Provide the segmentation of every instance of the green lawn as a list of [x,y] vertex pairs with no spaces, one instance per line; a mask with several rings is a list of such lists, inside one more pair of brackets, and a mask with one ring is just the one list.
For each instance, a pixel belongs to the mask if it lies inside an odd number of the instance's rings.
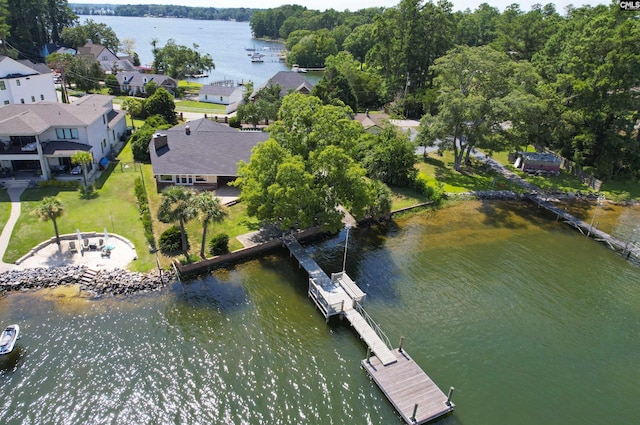
[[461,172],[457,172],[453,170],[453,152],[447,151],[441,157],[435,152],[429,153],[426,158],[420,157],[417,165],[420,175],[426,179],[432,187],[437,187],[438,183],[442,184],[443,188],[446,193],[458,193],[474,191],[497,189],[508,189],[508,184],[504,178],[498,173],[492,170],[485,170],[477,160],[472,160],[471,165],[464,166]]
[[10,216],[11,210],[11,205],[9,196],[6,189],[0,189],[0,229],[4,228],[4,227],[8,220]]
[[217,114],[222,115],[226,114],[226,106],[222,105],[196,101],[188,100],[176,100],[175,105],[175,110],[178,112],[190,112],[207,113],[212,115]]

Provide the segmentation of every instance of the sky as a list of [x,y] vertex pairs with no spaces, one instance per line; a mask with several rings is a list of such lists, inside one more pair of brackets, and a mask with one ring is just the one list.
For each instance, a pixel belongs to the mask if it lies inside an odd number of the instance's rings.
[[[296,4],[304,6],[309,9],[324,10],[332,8],[339,11],[348,10],[353,11],[369,7],[389,7],[396,6],[401,0],[352,0],[348,1],[340,0],[294,0],[290,1],[280,0],[153,0],[69,0],[69,3],[94,4],[169,4],[189,6],[226,8],[237,8],[241,7],[266,9],[288,4]],[[537,3],[544,4],[552,3],[556,5],[557,13],[564,14],[564,8],[570,4],[578,7],[584,5],[610,4],[610,0],[504,0],[450,0],[454,6],[454,10],[476,9],[479,4],[487,3],[503,11],[509,4],[518,3],[523,11],[528,11],[532,5]]]

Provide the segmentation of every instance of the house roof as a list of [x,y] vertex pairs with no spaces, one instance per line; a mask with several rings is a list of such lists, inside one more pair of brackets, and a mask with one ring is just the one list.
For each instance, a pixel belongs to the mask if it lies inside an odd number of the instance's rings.
[[86,144],[76,142],[68,141],[52,141],[47,143],[43,147],[43,154],[50,156],[69,156],[69,152],[85,151],[89,152],[91,150],[91,146]]
[[262,88],[278,84],[282,89],[280,93],[280,97],[284,97],[292,91],[297,92],[301,92],[306,94],[311,92],[313,85],[298,73],[294,71],[280,71],[254,91],[252,98]]
[[48,102],[41,102],[34,104],[11,104],[0,107],[0,135],[20,136],[39,135],[51,127],[57,126],[64,127],[84,127],[89,125],[111,110],[111,96],[97,95],[88,95],[71,104],[67,104]]
[[133,71],[135,72],[119,72],[116,76],[120,85],[125,83],[131,86],[143,86],[147,83],[152,81],[156,82],[160,86],[170,86],[174,87],[177,86],[177,82],[172,78],[165,75],[155,74],[145,74]]
[[105,49],[115,56],[117,56],[104,46],[96,44],[88,43],[83,46],[78,47],[77,51],[78,55],[90,55],[97,59],[98,57]]
[[[203,118],[198,120],[190,121],[186,123],[161,132],[167,135],[168,146],[155,150],[153,141],[150,141],[149,148],[154,175],[173,174],[232,176],[237,176],[237,162],[242,161],[249,162],[253,147],[269,138],[269,134],[264,132],[244,132],[210,120]],[[186,126],[189,126],[190,134],[186,134]]]
[[16,61],[32,69],[38,73],[41,74],[46,74],[54,72],[45,64],[43,63],[35,63],[29,60],[25,59]]
[[118,58],[118,60],[99,61],[101,67],[105,72],[109,73],[113,72],[114,68],[120,71],[133,71],[137,69],[129,59],[122,58]]
[[242,91],[242,89],[238,87],[223,86],[217,85],[205,85],[200,88],[199,95],[206,94],[204,95],[224,96],[228,96],[232,95],[235,91]]
[[372,113],[357,113],[354,119],[360,122],[365,129],[367,130],[373,127],[384,127],[384,122],[389,120],[389,115],[384,113],[380,114]]
[[27,60],[23,61],[17,61],[10,58],[6,56],[0,55],[0,64],[6,65],[5,72],[11,72],[5,75],[0,75],[0,78],[18,78],[26,76],[30,76],[39,73],[34,67],[36,64]]

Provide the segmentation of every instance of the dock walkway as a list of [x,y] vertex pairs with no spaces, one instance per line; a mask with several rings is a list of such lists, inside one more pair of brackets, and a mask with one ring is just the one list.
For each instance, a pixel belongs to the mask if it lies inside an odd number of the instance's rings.
[[282,239],[285,245],[309,275],[309,295],[326,318],[336,315],[346,318],[374,355],[362,361],[362,365],[407,424],[423,424],[451,412],[454,406],[449,397],[445,395],[419,366],[401,349],[392,350],[387,337],[362,307],[365,295],[356,284],[345,272],[333,273],[330,279],[325,273],[291,234]]

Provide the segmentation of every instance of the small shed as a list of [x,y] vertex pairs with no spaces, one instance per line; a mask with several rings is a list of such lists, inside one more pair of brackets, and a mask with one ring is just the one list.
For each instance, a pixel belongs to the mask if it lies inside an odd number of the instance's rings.
[[561,158],[552,153],[538,152],[525,152],[520,154],[520,158],[516,162],[516,168],[520,168],[525,172],[539,174],[559,175],[560,170],[560,166],[562,162]]

